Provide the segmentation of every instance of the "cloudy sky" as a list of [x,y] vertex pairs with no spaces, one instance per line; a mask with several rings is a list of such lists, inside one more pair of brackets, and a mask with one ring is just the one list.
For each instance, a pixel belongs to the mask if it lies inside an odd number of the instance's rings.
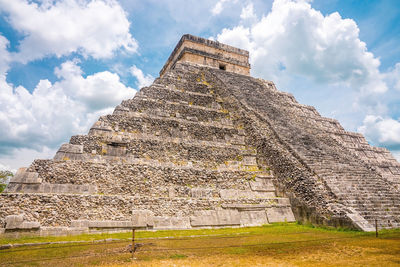
[[188,33],[221,41],[250,51],[253,76],[275,81],[279,90],[293,93],[300,103],[314,105],[322,115],[338,119],[347,130],[363,133],[371,144],[388,148],[400,160],[400,5],[398,0],[313,0],[243,0],[172,0],[168,1],[144,0],[0,0],[0,168],[16,169],[22,166],[28,166],[34,158],[51,158],[62,143],[68,142],[70,135],[86,133],[100,115],[110,113],[121,100],[133,97],[137,90],[153,81],[182,34]]

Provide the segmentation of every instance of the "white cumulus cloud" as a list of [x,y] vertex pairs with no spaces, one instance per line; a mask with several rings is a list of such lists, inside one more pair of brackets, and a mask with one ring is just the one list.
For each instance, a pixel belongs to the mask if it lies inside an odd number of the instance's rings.
[[380,116],[369,115],[365,117],[362,127],[359,127],[358,131],[364,134],[368,140],[376,141],[379,145],[389,146],[388,147],[394,146],[398,146],[399,151],[400,149],[400,121],[389,118],[384,118]]
[[[358,26],[354,20],[342,18],[337,12],[325,15],[311,7],[311,1],[299,0],[274,0],[271,11],[259,19],[255,19],[250,25],[245,25],[244,18],[251,17],[253,13],[251,3],[242,9],[241,20],[235,27],[222,29],[215,39],[221,42],[249,50],[253,75],[275,81],[278,85],[282,84],[294,87],[301,87],[301,83],[311,84],[314,91],[308,90],[309,95],[305,96],[298,92],[303,98],[312,98],[322,86],[334,90],[340,87],[340,96],[330,101],[337,101],[337,106],[351,98],[345,116],[354,118],[352,127],[365,135],[372,143],[390,148],[394,151],[400,150],[400,122],[390,114],[390,102],[397,98],[393,89],[400,90],[400,63],[396,64],[392,70],[386,73],[379,70],[380,60],[368,51],[366,44],[360,40]],[[335,94],[324,90],[325,94]]]
[[48,159],[53,158],[57,151],[59,147],[51,149],[44,145],[41,149],[36,149],[20,148],[14,149],[12,154],[0,154],[0,171],[3,165],[3,169],[12,171],[14,173],[21,167],[27,167],[31,164],[34,159]]
[[7,19],[13,28],[26,36],[19,42],[19,52],[14,55],[15,59],[24,62],[45,57],[43,56],[55,55],[59,57],[70,54],[74,52],[78,52],[85,56],[91,56],[95,58],[104,58],[111,57],[117,49],[123,48],[129,52],[135,52],[138,46],[136,41],[131,35],[129,31],[130,24],[124,11],[116,0],[76,0],[54,1],[45,1],[40,4],[31,1],[23,0],[0,0],[0,11],[7,15]]
[[368,52],[366,44],[359,39],[359,30],[356,23],[350,19],[344,19],[336,12],[325,16],[320,12],[312,8],[308,1],[275,0],[271,11],[257,22],[248,27],[241,25],[228,29],[223,29],[217,37],[218,41],[241,47],[250,51],[253,72],[257,75],[273,79],[283,74],[300,75],[311,78],[316,82],[335,83],[344,83],[363,91],[381,93],[386,91],[387,87],[379,70],[380,61],[372,53]]
[[61,80],[53,85],[52,89],[57,88],[61,88],[70,98],[83,104],[89,112],[106,108],[109,108],[114,106],[123,99],[131,98],[135,92],[132,88],[128,87],[121,83],[118,75],[108,71],[100,72],[90,75],[85,78],[82,75],[83,73],[76,61],[67,61],[62,64],[60,68],[55,68],[55,73]]
[[153,76],[149,74],[145,75],[142,70],[138,68],[135,65],[130,68],[130,72],[137,80],[137,85],[139,89],[143,87],[148,86],[152,84],[154,80],[154,78]]
[[55,70],[56,75],[61,79],[53,84],[47,80],[41,80],[31,93],[21,85],[15,88],[4,80],[0,80],[0,126],[0,154],[12,153],[15,148],[29,148],[39,150],[44,146],[53,147],[67,141],[71,135],[85,133],[99,116],[111,112],[115,106],[125,99],[133,97],[135,90],[121,83],[118,75],[105,71],[84,77],[82,71],[75,61],[67,61]]
[[223,10],[224,6],[224,4],[233,1],[231,0],[219,0],[211,10],[211,12],[215,17],[215,15],[219,15]]
[[249,3],[249,4],[242,8],[241,15],[240,13],[240,18],[243,20],[249,20],[256,19],[256,16],[254,12],[254,7],[252,2]]
[[394,69],[389,72],[386,74],[386,78],[389,84],[395,89],[399,91],[400,91],[400,63],[397,63],[394,68]]
[[0,80],[2,76],[3,80],[9,67],[10,57],[10,55],[7,49],[9,45],[9,40],[0,34]]

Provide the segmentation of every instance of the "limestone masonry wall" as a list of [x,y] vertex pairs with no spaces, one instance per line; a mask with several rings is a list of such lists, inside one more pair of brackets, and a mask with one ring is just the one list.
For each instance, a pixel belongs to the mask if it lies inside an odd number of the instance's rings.
[[[133,99],[124,100],[110,115],[102,116],[93,125],[87,135],[72,136],[69,142],[60,147],[53,159],[35,160],[29,167],[20,169],[0,197],[0,234],[11,235],[21,232],[43,235],[70,234],[137,228],[148,229],[184,229],[202,227],[249,226],[296,220],[318,224],[346,227],[368,231],[373,230],[372,224],[376,218],[382,228],[395,228],[400,226],[400,165],[387,150],[370,146],[362,135],[345,131],[336,120],[321,117],[315,108],[298,103],[291,94],[278,91],[272,82],[250,77],[236,67],[246,67],[249,52],[189,35],[183,37],[162,72],[152,85],[141,89]],[[198,54],[186,54],[181,58],[188,60],[174,60],[183,44],[189,49],[203,49],[217,57],[220,52],[230,56],[229,63],[237,69],[220,70],[214,66],[200,67]],[[207,57],[205,65],[214,64],[211,57]]]
[[161,77],[165,74],[168,69],[173,69],[177,62],[184,62],[217,68],[223,67],[227,71],[233,72],[245,75],[250,75],[249,52],[241,49],[217,42],[187,34],[182,37],[171,54],[164,66],[160,72]]

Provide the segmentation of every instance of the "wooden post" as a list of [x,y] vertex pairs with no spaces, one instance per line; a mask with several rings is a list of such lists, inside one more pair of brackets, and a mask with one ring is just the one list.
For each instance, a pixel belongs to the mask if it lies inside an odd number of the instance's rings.
[[377,219],[375,219],[375,225],[376,237],[378,237],[378,228]]
[[136,259],[134,258],[135,246],[135,228],[133,228],[132,231],[132,248],[131,246],[132,254],[132,259]]

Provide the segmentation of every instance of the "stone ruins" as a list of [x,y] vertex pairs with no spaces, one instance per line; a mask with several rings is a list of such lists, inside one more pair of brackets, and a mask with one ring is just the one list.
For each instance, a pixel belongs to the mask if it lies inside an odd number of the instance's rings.
[[247,51],[190,35],[184,35],[181,39],[153,84],[140,90],[133,99],[124,100],[110,115],[100,117],[87,134],[72,136],[69,143],[61,146],[53,159],[35,161],[27,168],[20,168],[0,197],[0,234],[26,232],[44,235],[56,235],[129,229],[133,227],[145,229],[182,229],[208,227],[236,227],[261,225],[274,222],[297,221],[371,231],[377,219],[380,228],[395,228],[400,226],[400,165],[386,149],[370,146],[361,134],[345,131],[336,120],[322,117],[313,107],[299,104],[291,94],[278,91],[272,82],[251,77]]

